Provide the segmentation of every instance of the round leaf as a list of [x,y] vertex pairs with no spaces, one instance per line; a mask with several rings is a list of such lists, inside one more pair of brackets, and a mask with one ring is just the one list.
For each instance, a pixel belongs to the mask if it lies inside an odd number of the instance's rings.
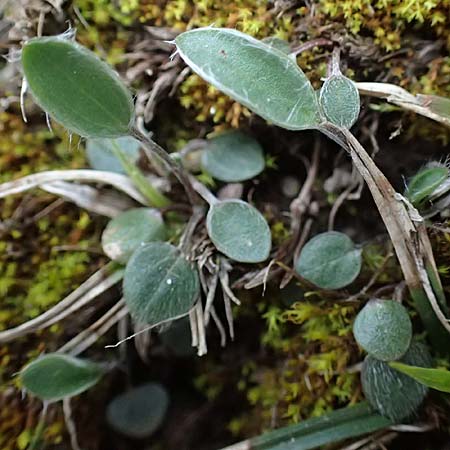
[[[98,170],[120,173],[126,173],[121,163],[114,154],[113,149],[113,141],[110,139],[88,139],[86,146],[86,154],[89,164],[93,169]],[[127,156],[131,163],[134,163],[138,160],[140,144],[136,139],[128,136],[126,136],[116,139],[116,143]]]
[[334,124],[342,127],[349,128],[355,123],[359,115],[360,107],[360,99],[358,90],[354,82],[342,75],[333,75],[325,81],[320,91],[319,102],[328,120]]
[[412,336],[412,324],[406,308],[398,302],[390,300],[373,299],[369,301],[359,313],[354,323],[353,330],[355,338],[359,345],[371,355],[379,360],[388,361],[396,360],[406,353],[409,347]]
[[295,265],[296,271],[304,278],[319,287],[325,289],[338,289],[346,286],[353,282],[359,274],[361,267],[361,250],[356,248],[351,239],[343,233],[333,231],[320,234],[311,239],[303,248]]
[[226,133],[211,139],[202,154],[202,165],[205,170],[216,179],[227,182],[238,182],[250,179],[256,176],[264,170],[265,162],[262,148],[256,140],[238,131]]
[[106,227],[102,235],[102,245],[104,253],[111,259],[120,263],[125,264],[137,248],[148,242],[162,240],[166,239],[166,230],[161,215],[157,210],[149,208],[135,208],[122,213],[110,221]]
[[133,113],[134,109],[131,94],[122,83],[117,74],[91,51],[71,41],[57,37],[34,38],[25,44],[22,51],[22,63],[24,74],[31,92],[37,104],[46,111],[49,115],[68,129],[84,137],[104,137],[113,138],[129,134],[130,126],[133,120]]
[[[398,422],[411,416],[415,413],[429,390],[424,386],[408,376],[397,371],[389,366],[388,362],[380,361],[368,355],[364,361],[361,377],[363,390],[366,397],[371,406],[384,416],[396,422]],[[431,364],[431,357],[427,349],[424,345],[416,343],[412,343],[410,348],[401,360],[406,364],[423,367],[429,367]]]
[[287,129],[298,130],[318,127],[321,121],[320,112],[312,85],[293,59],[286,54],[247,35],[232,29],[207,27],[188,31],[177,36],[175,40],[180,56],[195,72],[218,89],[272,123]]
[[247,263],[254,263],[261,262],[267,259],[269,255],[271,247],[271,234],[270,229],[265,219],[257,209],[245,202],[240,200],[225,200],[212,205],[207,216],[207,229],[209,237],[219,251],[235,261]]
[[161,425],[166,415],[169,404],[169,396],[166,390],[162,385],[155,383],[147,383],[114,398],[107,407],[106,416],[107,421],[111,427],[120,433],[130,438],[141,439],[151,436]]
[[103,373],[102,369],[99,365],[89,361],[62,354],[54,354],[43,355],[23,368],[20,373],[20,377],[23,385],[29,392],[43,400],[52,402],[77,395],[85,391],[97,383],[100,379]]
[[418,206],[432,194],[449,176],[449,169],[443,165],[441,166],[424,168],[417,173],[414,177],[412,177],[407,186],[406,195],[414,206]]
[[188,313],[200,294],[199,278],[197,272],[184,257],[177,248],[167,243],[154,242],[138,248],[130,259],[125,269],[123,288],[125,300],[131,314],[139,323],[154,325],[172,318]]

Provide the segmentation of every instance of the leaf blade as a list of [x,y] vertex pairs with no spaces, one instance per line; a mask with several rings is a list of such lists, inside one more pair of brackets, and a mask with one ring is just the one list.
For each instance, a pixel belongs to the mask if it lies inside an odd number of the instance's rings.
[[85,137],[94,137],[113,138],[127,135],[134,118],[134,110],[132,98],[130,93],[113,70],[92,52],[84,47],[59,36],[36,38],[27,42],[22,49],[22,64],[27,83],[38,105],[69,130]]
[[234,29],[223,29],[208,27],[188,31],[178,35],[175,41],[180,56],[197,74],[217,88],[265,119],[283,128],[294,130],[315,128],[322,122],[316,96],[311,84],[294,60],[284,53]]
[[450,371],[443,369],[427,368],[405,364],[397,361],[393,361],[388,364],[396,370],[407,375],[425,386],[444,392],[450,393]]
[[20,373],[20,377],[25,388],[30,392],[41,399],[52,402],[57,401],[80,394],[94,385],[98,382],[103,374],[103,371],[99,365],[89,361],[57,353],[44,355],[33,361],[22,369]]

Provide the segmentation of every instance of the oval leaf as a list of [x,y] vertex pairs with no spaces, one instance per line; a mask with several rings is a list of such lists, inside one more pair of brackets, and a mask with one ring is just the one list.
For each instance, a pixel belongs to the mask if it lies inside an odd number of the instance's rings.
[[69,130],[85,137],[106,137],[113,138],[129,134],[130,126],[133,120],[133,104],[131,95],[114,71],[91,51],[71,41],[57,37],[34,38],[25,44],[22,51],[22,63],[24,74],[31,92],[37,104],[53,118]]
[[238,182],[247,180],[256,176],[264,170],[265,162],[262,148],[256,140],[238,131],[226,133],[211,139],[208,143],[202,154],[202,165],[205,170],[216,179],[226,182]]
[[270,253],[271,245],[271,234],[270,229],[265,219],[258,210],[246,202],[239,200],[225,200],[212,205],[207,216],[207,229],[209,237],[218,250],[230,258],[238,262],[251,263],[261,262],[267,259]]
[[396,370],[405,374],[422,384],[428,387],[444,392],[450,393],[450,371],[443,369],[426,368],[409,365],[395,361],[389,363],[390,366]]
[[177,357],[184,357],[193,356],[195,353],[194,348],[191,343],[191,331],[189,318],[185,317],[171,323],[169,327],[160,332],[159,337],[162,343]]
[[20,378],[24,387],[30,392],[42,400],[53,402],[80,394],[94,385],[99,381],[103,374],[103,370],[99,365],[89,361],[62,354],[45,354],[24,367],[20,373]]
[[[379,413],[395,422],[398,422],[413,415],[421,404],[427,393],[427,388],[406,375],[402,374],[391,368],[387,362],[380,361],[368,355],[364,361],[361,377],[363,390],[366,397],[369,402]],[[416,343],[412,343],[410,348],[401,361],[413,365],[424,367],[431,366],[431,357],[427,349],[424,345]]]
[[221,29],[209,27],[181,33],[175,40],[180,56],[197,74],[217,88],[270,122],[287,129],[296,130],[316,128],[321,121],[319,109],[314,91],[310,82],[294,60],[284,53],[247,35],[232,29]]
[[125,300],[131,314],[137,321],[144,324],[155,325],[159,323],[179,316],[188,313],[200,294],[199,278],[197,272],[185,258],[177,248],[167,243],[154,242],[138,248],[129,261],[125,269],[123,287]]
[[441,166],[425,168],[421,170],[409,181],[405,194],[410,201],[414,206],[418,206],[430,196],[431,196],[436,189],[449,177],[449,169],[443,165]]
[[320,234],[311,239],[303,248],[295,265],[295,270],[304,278],[319,287],[325,289],[338,289],[346,286],[353,282],[359,274],[361,267],[361,250],[356,248],[351,239],[343,233],[333,231]]
[[135,208],[120,214],[109,222],[102,235],[102,245],[104,253],[111,259],[120,263],[125,264],[137,248],[148,242],[163,240],[166,238],[166,230],[161,215],[157,210],[149,208]]
[[151,436],[161,425],[166,415],[169,404],[169,396],[166,390],[162,385],[155,383],[146,383],[114,398],[107,407],[106,416],[107,421],[111,427],[120,433],[128,437],[136,439],[142,439]]
[[408,349],[412,338],[412,324],[406,308],[398,302],[390,300],[371,299],[358,314],[354,323],[353,330],[355,338],[359,345],[371,355],[379,360],[388,361],[397,359],[404,355]]
[[[114,155],[113,146],[113,140],[109,139],[88,139],[86,146],[86,154],[89,164],[93,169],[98,170],[125,174],[126,172],[118,158]],[[118,146],[127,156],[131,164],[135,164],[139,157],[139,153],[140,143],[135,139],[129,136],[125,136],[115,140]]]
[[325,81],[320,91],[319,102],[328,120],[338,126],[349,128],[355,123],[359,115],[360,107],[360,99],[358,89],[353,81],[342,75],[333,75]]

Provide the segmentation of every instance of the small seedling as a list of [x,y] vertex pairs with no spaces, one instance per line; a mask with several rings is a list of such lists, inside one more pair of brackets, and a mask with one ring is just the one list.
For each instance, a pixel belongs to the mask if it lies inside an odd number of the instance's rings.
[[226,182],[239,182],[251,179],[257,176],[264,170],[265,162],[263,151],[261,147],[257,141],[251,137],[239,131],[232,131],[220,135],[209,140],[207,146],[203,151],[201,160],[204,170],[210,174],[215,179]]
[[200,286],[197,272],[176,247],[167,243],[153,242],[138,248],[128,262],[125,270],[123,288],[125,301],[133,318],[139,323],[153,325],[187,314],[200,296]]
[[[126,172],[120,160],[116,157],[115,152],[114,141],[110,139],[88,139],[86,145],[86,155],[89,163],[92,169],[120,173],[126,173]],[[140,143],[135,139],[128,136],[115,139],[115,143],[127,157],[128,161],[132,164],[136,164],[139,156]]]
[[342,233],[332,231],[320,234],[311,239],[303,248],[295,265],[296,271],[304,278],[319,287],[325,289],[340,289],[352,283],[359,274],[361,267],[361,249],[357,248],[349,237]]
[[56,402],[80,394],[95,385],[101,378],[104,373],[104,369],[99,365],[90,361],[73,357],[67,355],[54,353],[41,356],[23,368],[20,374],[21,381],[25,389],[42,400],[48,402]]
[[162,425],[168,409],[169,403],[169,396],[167,391],[162,385],[155,383],[146,383],[116,397],[107,405],[106,418],[109,425],[118,432],[130,438],[137,439],[142,439],[150,437]]
[[166,237],[166,230],[161,215],[158,210],[149,208],[135,208],[122,213],[110,221],[106,227],[102,235],[102,244],[103,250],[108,257],[117,262],[124,264],[128,261],[135,250],[146,243],[154,241],[163,241]]
[[[390,367],[387,362],[380,361],[369,355],[364,360],[361,377],[362,385],[365,396],[369,402],[379,413],[395,422],[408,418],[414,414],[424,399],[428,391],[426,387],[408,376],[401,373]],[[431,357],[427,349],[424,345],[413,342],[407,352],[400,361],[406,364],[423,367],[427,367],[431,366]]]
[[412,324],[407,311],[405,307],[396,301],[391,300],[371,299],[364,307],[356,317],[353,328],[353,333],[358,344],[372,356],[377,359],[384,361],[390,361],[398,359],[404,355],[409,348],[412,336]]
[[271,236],[270,229],[265,219],[258,210],[246,202],[239,200],[226,200],[224,201],[218,201],[211,205],[207,217],[207,228],[209,237],[218,250],[233,260],[246,263],[255,263],[264,261],[268,258],[271,248]]

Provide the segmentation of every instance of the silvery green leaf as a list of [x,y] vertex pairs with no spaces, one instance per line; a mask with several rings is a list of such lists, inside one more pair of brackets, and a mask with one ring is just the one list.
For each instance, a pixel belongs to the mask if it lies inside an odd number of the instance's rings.
[[246,263],[254,263],[261,262],[267,259],[269,255],[271,247],[271,232],[266,220],[258,210],[246,202],[239,200],[226,200],[215,203],[211,206],[207,216],[207,229],[209,237],[217,249],[233,260]]
[[[88,139],[86,145],[86,154],[89,164],[93,169],[118,173],[126,173],[119,159],[114,155],[112,139]],[[127,156],[131,163],[135,164],[138,159],[140,144],[136,139],[129,136],[126,136],[115,139],[118,146]]]
[[406,308],[398,302],[391,300],[371,299],[358,314],[354,322],[353,331],[355,338],[359,345],[371,355],[379,360],[386,361],[390,361],[398,359],[404,355],[408,349],[412,338],[412,324]]
[[353,81],[342,75],[331,75],[324,83],[320,91],[320,95],[319,99],[320,105],[328,120],[338,126],[349,128],[355,123],[359,115],[360,107],[360,99],[358,89]]
[[160,332],[159,337],[162,343],[177,357],[187,357],[195,354],[194,348],[191,343],[191,331],[189,318],[185,317],[174,321],[169,326],[169,327]]
[[312,85],[293,59],[284,53],[247,35],[232,29],[207,27],[181,33],[175,40],[179,54],[188,65],[201,77],[226,94],[267,120],[283,128],[294,130],[317,128],[322,121],[316,97]]
[[53,402],[77,395],[85,391],[97,383],[103,375],[104,371],[99,365],[87,360],[77,358],[62,354],[53,353],[44,355],[38,358],[23,368],[20,374],[20,378],[27,391],[45,401]]
[[238,182],[250,179],[256,176],[264,170],[265,162],[262,148],[258,142],[253,138],[239,131],[231,131],[210,139],[207,144],[202,153],[202,166],[208,173],[218,180],[228,182]]
[[[361,376],[362,385],[364,394],[370,405],[382,415],[396,422],[402,421],[414,415],[428,392],[427,388],[410,377],[391,368],[387,362],[380,361],[369,355],[364,360]],[[429,367],[432,361],[428,350],[424,345],[413,342],[405,355],[400,361],[406,364],[422,367]]]
[[346,286],[353,282],[359,274],[361,267],[361,250],[356,248],[351,239],[343,233],[333,231],[320,234],[311,239],[303,248],[295,265],[295,270],[304,278],[319,287],[325,289],[338,289]]
[[128,135],[134,118],[134,108],[131,94],[111,68],[91,51],[73,42],[58,36],[31,39],[22,48],[22,66],[28,86],[37,104],[48,113],[51,117],[71,131],[85,137],[103,137],[112,138]]
[[169,397],[168,393],[164,387],[157,383],[146,383],[116,397],[108,404],[106,412],[106,418],[109,425],[114,429],[125,436],[136,439],[141,439],[149,437],[160,427],[163,422],[167,412],[169,404]]
[[165,240],[166,236],[166,230],[161,215],[158,210],[150,208],[134,208],[120,214],[109,222],[102,235],[102,244],[103,250],[107,256],[113,260],[123,264],[127,262],[135,250],[144,244],[153,241]]
[[137,249],[128,262],[125,270],[123,288],[124,297],[132,317],[142,324],[155,325],[167,320],[178,317],[189,312],[200,294],[200,286],[197,272],[176,247],[167,243],[157,242],[152,242]]

